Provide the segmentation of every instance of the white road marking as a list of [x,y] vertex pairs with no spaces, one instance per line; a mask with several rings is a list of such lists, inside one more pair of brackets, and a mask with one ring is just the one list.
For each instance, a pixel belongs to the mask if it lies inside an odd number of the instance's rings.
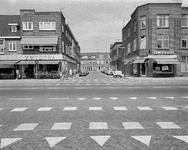
[[78,98],[78,100],[85,100],[87,98]]
[[181,128],[174,123],[172,122],[156,122],[156,124],[157,124],[163,129],[179,129]]
[[154,110],[152,108],[148,107],[136,107],[140,110]]
[[89,136],[94,140],[101,146],[103,146],[110,137],[111,136]]
[[59,89],[59,87],[50,87],[47,89]]
[[61,84],[56,84],[57,86]]
[[1,111],[3,109],[1,108],[0,108]]
[[156,99],[156,97],[147,97],[150,99]]
[[183,141],[187,143],[188,143],[188,136],[172,136],[175,138]]
[[24,100],[22,101],[27,100],[32,100],[32,98],[10,98],[10,100]]
[[28,88],[26,87],[21,89],[28,90],[34,90],[39,88],[33,88],[35,87],[31,88],[33,87]]
[[125,107],[114,107],[113,106],[114,110],[118,110],[123,111],[128,109]]
[[89,110],[102,110],[102,107],[89,107]]
[[50,111],[52,108],[53,107],[41,107],[36,111]]
[[95,97],[92,99],[96,100],[100,100],[102,98],[100,97]]
[[137,100],[136,99],[138,98],[136,97],[129,97],[129,99]]
[[108,129],[108,127],[106,122],[90,122],[89,130],[90,129]]
[[164,97],[167,99],[174,99],[174,97]]
[[77,110],[77,107],[66,107],[62,110],[67,111],[73,111]]
[[22,139],[23,138],[2,138],[1,141],[1,147],[0,148],[3,148],[9,145],[18,141]]
[[122,123],[124,127],[124,129],[144,129],[139,122],[122,122]]
[[133,138],[143,143],[148,146],[149,146],[151,138],[151,136],[130,136]]
[[110,99],[115,100],[119,99],[117,98],[119,97],[110,97]]
[[185,97],[181,97],[184,99],[188,99],[188,96],[183,96]]
[[47,137],[45,138],[51,148],[57,144],[65,139],[67,137]]
[[2,126],[1,124],[0,127]]
[[51,129],[52,130],[69,130],[72,124],[73,123],[55,123]]
[[66,99],[70,99],[68,98],[49,98],[52,100],[57,100]]
[[10,111],[12,112],[21,112],[26,110],[28,108],[15,108]]
[[168,110],[179,110],[177,108],[173,107],[162,107],[163,109]]
[[15,129],[13,130],[15,131],[23,131],[32,130],[39,124],[37,123],[24,123],[20,125]]

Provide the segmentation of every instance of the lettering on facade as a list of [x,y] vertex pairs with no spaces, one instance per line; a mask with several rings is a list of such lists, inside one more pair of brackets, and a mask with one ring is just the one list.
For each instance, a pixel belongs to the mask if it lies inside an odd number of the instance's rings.
[[166,51],[155,51],[154,50],[153,55],[174,55],[174,52]]
[[25,55],[24,58],[24,60],[55,60],[55,56],[51,55]]

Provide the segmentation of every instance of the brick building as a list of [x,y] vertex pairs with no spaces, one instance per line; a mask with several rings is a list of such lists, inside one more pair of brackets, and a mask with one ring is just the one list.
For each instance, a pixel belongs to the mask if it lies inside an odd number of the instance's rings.
[[[137,76],[160,77],[171,77],[178,76],[182,75],[183,70],[182,70],[186,65],[185,59],[188,55],[188,42],[186,38],[188,34],[187,30],[188,26],[188,9],[181,6],[181,3],[151,3],[137,7],[131,16],[130,20],[127,24],[122,30],[122,39],[123,47],[125,48],[123,56],[124,65],[123,70],[124,74],[129,76]],[[184,68],[184,72],[186,69]]]
[[110,49],[110,57],[111,61],[110,62],[110,66],[112,70],[122,70],[123,66],[123,62],[122,57],[123,59],[122,55],[123,57],[123,52],[124,48],[122,46],[122,42],[116,42],[113,44],[111,44]]
[[[67,75],[74,70],[79,70],[80,64],[80,47],[69,27],[65,22],[65,18],[61,12],[37,12],[32,9],[25,9],[20,11],[20,15],[14,16],[13,14],[10,19],[6,16],[0,16],[0,23],[3,19],[7,21],[0,28],[1,30],[9,25],[10,25],[9,30],[15,26],[17,27],[17,31],[11,35],[14,39],[11,46],[15,49],[13,51],[6,47],[6,42],[5,42],[4,53],[1,53],[0,58],[0,63],[13,62],[11,63],[15,68],[9,67],[13,69],[18,69],[20,74],[22,78],[60,78],[61,74]],[[8,34],[5,38],[0,31],[0,40],[2,41],[6,41]],[[16,43],[17,48],[14,48]],[[14,20],[17,18],[16,22]]]
[[81,70],[94,71],[99,71],[106,70],[110,69],[110,58],[109,53],[105,53],[104,51],[104,53],[100,52],[101,53],[96,52],[96,53],[94,52],[92,53],[81,53]]

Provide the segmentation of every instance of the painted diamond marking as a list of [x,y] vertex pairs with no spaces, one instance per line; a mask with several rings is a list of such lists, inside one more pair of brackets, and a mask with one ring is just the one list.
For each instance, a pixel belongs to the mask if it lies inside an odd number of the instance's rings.
[[36,111],[50,111],[52,108],[53,107],[41,107]]
[[102,107],[89,107],[89,110],[102,110]]
[[3,148],[9,145],[18,141],[22,139],[23,138],[4,138],[2,139],[1,140],[1,147],[0,148]]
[[130,136],[133,138],[143,143],[148,146],[149,146],[151,138],[151,136]]
[[187,143],[188,143],[188,136],[172,136],[175,138],[183,141]]
[[144,129],[139,122],[122,122],[122,123],[124,127],[124,129]]
[[114,107],[113,106],[114,110],[118,110],[123,111],[128,109],[125,107]]
[[156,97],[147,97],[150,99],[156,99]]
[[148,107],[136,107],[140,110],[154,110],[152,108]]
[[162,107],[163,109],[168,110],[179,110],[177,108],[173,107]]
[[37,123],[25,123],[20,125],[15,129],[13,130],[15,131],[23,131],[32,130],[39,124]]
[[138,98],[136,97],[129,97],[129,99],[136,100]]
[[157,124],[163,129],[179,129],[181,128],[174,123],[172,122],[156,122],[156,124]]
[[10,111],[12,112],[21,112],[26,110],[28,108],[15,108]]
[[65,139],[67,137],[47,137],[45,138],[51,148],[57,144]]
[[110,99],[115,100],[119,99],[117,98],[119,97],[110,97]]
[[62,110],[67,111],[73,111],[77,110],[77,107],[66,107]]
[[96,97],[92,99],[96,100],[100,100],[102,98],[98,97]]
[[110,137],[111,136],[89,136],[94,140],[101,146],[103,146]]
[[73,123],[55,123],[51,129],[52,130],[69,130],[72,124]]
[[105,122],[91,122],[89,128],[90,129],[108,129],[107,123]]

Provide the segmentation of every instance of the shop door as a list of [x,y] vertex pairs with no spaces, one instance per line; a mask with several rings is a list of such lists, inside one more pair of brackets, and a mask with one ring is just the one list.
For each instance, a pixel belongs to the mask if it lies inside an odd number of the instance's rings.
[[146,76],[146,68],[145,63],[141,63],[140,66],[140,75],[142,76]]

